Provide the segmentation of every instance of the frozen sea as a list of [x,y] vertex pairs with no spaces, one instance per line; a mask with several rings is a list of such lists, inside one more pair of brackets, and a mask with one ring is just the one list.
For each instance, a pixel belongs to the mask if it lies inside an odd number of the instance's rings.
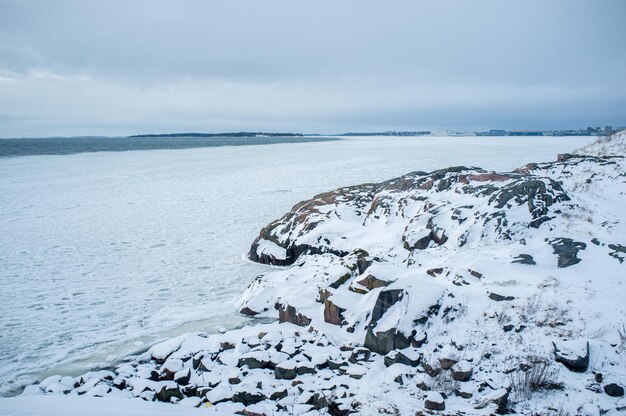
[[260,228],[290,209],[296,202],[336,187],[388,179],[414,170],[431,170],[456,165],[470,165],[496,170],[510,170],[532,161],[547,161],[592,142],[593,137],[350,137],[338,141],[115,152],[84,153],[68,155],[0,158],[0,393],[6,394],[20,385],[51,374],[76,375],[88,369],[106,365],[141,350],[160,339],[192,331],[214,331],[244,324],[231,303],[250,281],[267,267],[245,261],[245,254]]

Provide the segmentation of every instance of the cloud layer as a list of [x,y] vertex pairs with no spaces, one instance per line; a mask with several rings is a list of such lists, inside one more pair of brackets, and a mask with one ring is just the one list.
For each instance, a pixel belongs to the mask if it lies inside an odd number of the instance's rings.
[[479,2],[359,1],[106,1],[0,1],[0,137],[99,134],[121,135],[146,132],[255,130],[317,132],[361,130],[431,128],[557,128],[626,123],[626,4],[622,1],[483,1]]

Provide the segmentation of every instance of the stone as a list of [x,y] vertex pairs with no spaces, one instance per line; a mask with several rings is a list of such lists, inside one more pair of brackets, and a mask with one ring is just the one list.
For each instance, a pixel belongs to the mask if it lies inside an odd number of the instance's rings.
[[422,354],[417,350],[412,348],[401,350],[396,353],[395,356],[394,362],[400,364],[406,365],[412,367],[417,367],[420,363],[422,358]]
[[441,367],[435,366],[425,361],[422,361],[422,368],[426,374],[427,374],[432,377],[435,377],[441,373],[442,369]]
[[428,410],[441,411],[445,410],[445,401],[441,393],[435,392],[429,392],[426,398],[424,403],[424,407]]
[[469,273],[474,277],[478,279],[482,279],[483,278],[483,274],[477,271],[470,269],[468,269]]
[[623,397],[624,395],[624,388],[621,386],[615,383],[611,383],[604,386],[604,390],[606,394],[612,397]]
[[258,314],[260,312],[255,311],[250,308],[246,306],[247,307],[242,308],[239,312],[244,315],[249,316],[254,316]]
[[587,370],[589,363],[589,342],[583,343],[579,341],[569,341],[567,342],[559,342],[559,344],[553,342],[555,353],[555,360],[561,363],[572,372],[584,372]]
[[269,362],[262,361],[259,357],[253,356],[246,356],[241,358],[240,358],[238,362],[238,367],[241,367],[246,366],[250,369],[255,369],[262,368],[266,367],[269,363]]
[[191,371],[192,370],[188,369],[186,370],[180,371],[176,373],[174,377],[174,381],[178,384],[184,386],[188,384],[189,384],[190,379],[191,375]]
[[243,410],[239,412],[235,412],[235,414],[239,414],[245,416],[270,416],[265,412],[261,410],[256,409],[255,406],[250,406],[243,409]]
[[337,370],[341,367],[346,366],[347,362],[340,359],[330,359],[330,358],[326,360],[326,363],[331,370]]
[[508,413],[508,403],[509,391],[506,389],[502,388],[487,394],[481,398],[475,407],[477,409],[482,409],[486,407],[491,404],[495,404],[497,413],[502,414]]
[[549,241],[553,248],[553,252],[558,256],[558,260],[557,264],[559,268],[569,267],[578,263],[582,260],[577,257],[578,252],[586,248],[586,244],[582,242],[578,242],[568,238],[556,238]]
[[447,370],[448,370],[454,366],[457,362],[457,360],[451,357],[440,357],[439,359],[439,363],[442,369]]
[[371,314],[371,318],[369,324],[370,327],[374,326],[377,322],[384,314],[389,308],[402,299],[405,293],[404,289],[392,289],[390,290],[384,290],[379,293],[374,307]]
[[311,374],[315,374],[315,370],[314,366],[310,363],[306,362],[308,363],[298,363],[300,364],[296,366],[296,374],[298,375]]
[[318,296],[316,300],[317,301],[321,303],[323,303],[333,294],[326,288],[320,288],[318,292]]
[[172,383],[171,385],[169,384],[162,387],[156,395],[155,397],[158,401],[165,402],[171,402],[172,398],[175,398],[179,400],[183,399],[184,397],[178,386]]
[[366,277],[356,282],[358,284],[364,287],[370,291],[374,289],[387,286],[393,282],[391,281],[381,279],[369,273]]
[[364,342],[364,346],[372,351],[382,355],[384,355],[395,349],[403,349],[411,346],[411,342],[404,334],[397,332],[395,328],[392,328],[386,331],[376,332],[371,330],[371,329],[366,332],[366,337]]
[[328,407],[328,400],[326,399],[326,395],[321,392],[315,392],[312,399],[312,404],[315,410],[320,410]]
[[274,392],[270,395],[270,400],[277,401],[284,398],[288,396],[288,393],[286,389],[282,390],[278,390]]
[[443,245],[448,239],[444,229],[435,226],[432,229],[431,237],[434,242],[439,245]]
[[489,296],[490,299],[498,302],[503,301],[510,301],[515,299],[515,297],[511,296],[507,296],[501,295],[491,292],[490,291]]
[[267,399],[261,392],[239,391],[241,392],[236,392],[233,396],[232,401],[237,403],[241,403],[247,406],[258,403]]
[[516,257],[515,258],[511,263],[515,263],[527,265],[536,265],[536,263],[534,260],[533,256],[526,254],[521,254]]
[[454,394],[459,397],[466,399],[469,399],[473,397],[473,389],[472,387],[461,384],[455,389]]
[[432,240],[432,232],[429,232],[417,239],[413,244],[409,244],[405,239],[404,243],[404,248],[407,250],[423,250],[427,248]]
[[623,263],[625,258],[626,258],[626,246],[624,246],[620,244],[609,244],[608,247],[613,251],[609,253],[610,256],[616,259],[621,263]]
[[427,274],[432,277],[435,277],[443,272],[443,268],[434,268],[427,270]]
[[420,331],[415,334],[411,340],[411,346],[415,348],[418,348],[422,346],[426,343],[427,339],[427,333],[422,331]]
[[232,343],[226,341],[222,341],[221,343],[220,341],[220,348],[223,350],[229,350],[235,348],[235,345]]
[[275,307],[279,313],[279,323],[287,322],[292,323],[299,326],[307,326],[311,323],[311,319],[297,312],[295,308],[287,304],[277,303],[276,302]]
[[362,347],[356,347],[352,352],[348,360],[349,362],[354,363],[364,361],[368,361],[370,358],[371,352],[369,349]]
[[455,364],[450,368],[451,376],[455,381],[465,382],[470,380],[472,376],[473,372],[473,367],[468,361],[462,360]]
[[337,289],[347,281],[351,278],[352,274],[350,273],[346,273],[338,278],[338,279],[328,286],[334,289]]
[[324,321],[336,325],[340,325],[344,322],[343,313],[346,310],[337,306],[330,300],[326,299],[324,302]]
[[286,365],[286,363],[281,363],[276,366],[275,371],[275,378],[277,379],[294,380],[297,374],[295,367],[292,362],[288,364],[290,365]]

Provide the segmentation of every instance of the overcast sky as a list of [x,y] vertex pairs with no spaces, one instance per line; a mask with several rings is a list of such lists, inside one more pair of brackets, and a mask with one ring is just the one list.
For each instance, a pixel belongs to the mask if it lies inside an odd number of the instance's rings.
[[450,1],[294,1],[176,1],[0,0],[0,137],[67,135],[120,135],[155,132],[199,131],[208,132],[249,130],[319,132],[431,129],[485,129],[576,128],[591,125],[626,125],[626,0]]

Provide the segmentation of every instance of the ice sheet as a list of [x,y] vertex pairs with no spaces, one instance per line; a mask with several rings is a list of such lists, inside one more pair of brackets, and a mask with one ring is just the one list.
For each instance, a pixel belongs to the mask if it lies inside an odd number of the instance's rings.
[[529,162],[554,160],[556,154],[571,151],[591,142],[593,138],[520,137],[400,138],[349,138],[338,142],[287,144],[178,150],[160,150],[117,153],[91,153],[63,156],[35,156],[0,160],[0,391],[5,393],[16,386],[50,374],[75,374],[108,363],[152,344],[155,340],[197,330],[208,331],[235,326],[243,321],[231,305],[233,300],[264,267],[241,259],[259,230],[299,201],[340,186],[385,180],[412,171],[464,165],[507,171]]

